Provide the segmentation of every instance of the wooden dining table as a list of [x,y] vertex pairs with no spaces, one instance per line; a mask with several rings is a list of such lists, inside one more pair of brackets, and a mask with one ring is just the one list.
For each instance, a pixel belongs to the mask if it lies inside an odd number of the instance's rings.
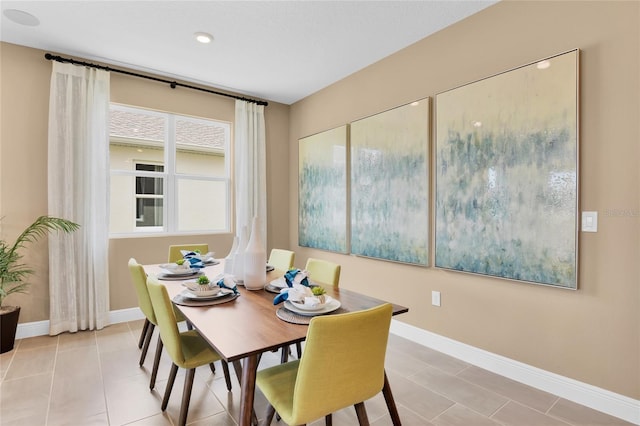
[[[254,399],[256,373],[261,354],[304,341],[306,337],[308,326],[289,322],[279,318],[276,313],[281,306],[272,304],[276,294],[263,290],[248,290],[238,285],[240,296],[232,301],[212,306],[177,306],[191,324],[221,356],[225,361],[233,364],[240,376],[241,392],[239,426],[249,426],[252,422],[252,411]],[[387,302],[346,289],[313,282],[324,287],[328,295],[341,302],[339,309],[327,315],[364,310]],[[388,380],[385,373],[383,394],[394,425],[401,425]],[[160,280],[166,287],[172,299],[186,289],[180,280]],[[203,272],[212,280],[224,272],[224,259],[217,264],[203,268]],[[144,265],[146,273],[161,277],[162,269],[158,265]],[[266,284],[284,275],[285,271],[274,270],[267,273]],[[392,303],[394,316],[408,312],[408,308]]]

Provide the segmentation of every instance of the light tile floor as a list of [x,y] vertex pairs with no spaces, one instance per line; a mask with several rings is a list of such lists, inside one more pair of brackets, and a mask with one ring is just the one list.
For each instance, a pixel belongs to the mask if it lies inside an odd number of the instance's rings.
[[[170,366],[168,355],[163,354],[156,389],[150,392],[148,387],[156,340],[155,335],[143,368],[138,366],[140,352],[137,345],[143,322],[136,321],[112,325],[98,332],[67,333],[54,337],[42,336],[17,341],[13,351],[0,355],[0,425],[57,426],[119,425],[150,426],[175,425],[180,407],[183,372],[179,373],[167,411],[162,413],[160,406]],[[631,425],[626,422],[489,372],[391,334],[387,354],[386,368],[403,425],[462,426],[595,426]],[[189,425],[234,426],[238,415],[239,387],[234,375],[232,392],[227,392],[221,366],[214,375],[206,365],[196,372],[188,419]],[[369,419],[374,426],[390,425],[391,421],[381,394],[366,402]],[[335,425],[357,425],[355,412],[351,407],[333,415]],[[268,353],[263,356],[259,368],[279,363],[279,353]],[[266,401],[257,391],[255,409],[260,418],[265,411]],[[322,420],[311,424],[317,426],[324,424]],[[273,424],[285,425],[274,420]]]

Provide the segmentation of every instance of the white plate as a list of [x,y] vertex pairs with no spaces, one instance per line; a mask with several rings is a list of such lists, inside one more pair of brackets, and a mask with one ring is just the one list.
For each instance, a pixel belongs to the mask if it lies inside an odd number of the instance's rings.
[[221,290],[221,288],[217,286],[211,286],[206,290],[200,289],[198,284],[192,281],[193,282],[184,282],[183,284],[191,293],[200,297],[205,297],[212,296],[218,294]]
[[204,272],[200,270],[194,273],[190,273],[189,275],[179,275],[159,273],[158,272],[157,277],[159,280],[170,281],[183,281],[187,280],[204,275]]
[[321,304],[313,305],[308,305],[303,302],[293,301],[291,301],[292,304],[298,308],[302,310],[309,311],[316,311],[320,310],[333,300],[335,300],[328,296],[326,296],[325,299],[325,303]]
[[[185,271],[188,269],[186,268],[183,268],[183,265],[178,265],[177,263],[174,262],[170,263],[164,263],[159,267],[168,271]],[[191,269],[192,268],[188,268],[189,269]]]
[[206,296],[198,294],[187,289],[182,291],[182,296],[187,299],[194,300],[211,300],[227,296],[230,294],[233,294],[233,291],[229,289],[221,289],[215,294],[210,295]]
[[309,310],[309,307],[305,307],[306,309],[299,308],[301,304],[296,304],[290,301],[285,301],[284,306],[289,310],[298,314],[306,316],[314,316],[329,313],[334,311],[340,308],[341,304],[339,301],[331,298],[330,300],[326,302],[323,306],[314,310]]
[[270,283],[273,287],[282,288],[286,288],[288,287],[285,279],[283,278],[285,277],[281,277],[271,281]]
[[161,268],[163,272],[164,275],[177,277],[178,276],[189,276],[197,274],[200,270],[201,269],[195,268],[191,268],[183,270],[172,270]]

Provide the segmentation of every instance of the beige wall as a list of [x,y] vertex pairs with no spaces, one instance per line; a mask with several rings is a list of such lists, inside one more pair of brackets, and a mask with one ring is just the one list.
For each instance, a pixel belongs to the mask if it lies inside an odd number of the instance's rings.
[[[49,86],[51,63],[43,58],[46,52],[0,42],[0,216],[4,217],[0,234],[2,238],[12,240],[38,216],[47,213],[47,133]],[[111,100],[115,102],[189,115],[234,122],[234,99],[182,88],[170,89],[167,85],[142,79],[111,73]],[[112,239],[110,243],[110,310],[118,310],[137,306],[126,265],[129,258],[134,257],[142,263],[156,263],[166,261],[169,244],[207,243],[218,256],[226,256],[231,246],[233,234],[208,234],[193,236],[170,236]],[[265,109],[268,169],[267,183],[268,209],[268,247],[285,247],[288,243],[288,170],[285,166],[288,162],[288,106],[271,102]],[[22,306],[20,323],[49,319],[47,243],[45,239],[31,246],[27,259],[36,271],[29,295],[13,295],[5,302]]]
[[[412,325],[566,376],[640,400],[640,265],[640,199],[638,165],[640,10],[639,2],[503,2],[419,42],[291,106],[272,103],[266,108],[267,132],[269,247],[289,247],[297,250],[296,265],[303,266],[308,255],[322,257],[342,263],[342,285],[409,306],[410,312],[398,318]],[[481,78],[572,48],[581,48],[581,209],[600,211],[598,234],[580,234],[580,289],[576,292],[317,251],[297,246],[297,139]],[[2,43],[0,47],[0,216],[4,216],[0,235],[10,239],[47,209],[46,141],[50,63],[43,58],[44,52]],[[113,74],[112,100],[163,110],[233,121],[233,101],[180,88],[172,90],[160,84]],[[130,255],[145,263],[164,260],[169,243],[206,242],[218,253],[225,253],[231,245],[231,235],[209,235],[198,237],[162,237],[112,240],[110,250],[111,310],[135,306],[125,265]],[[46,241],[34,245],[28,256],[37,272],[31,294],[15,296],[7,302],[22,305],[21,323],[48,319],[48,282]],[[430,291],[442,291],[442,308],[430,306]],[[614,210],[636,213],[631,216],[611,214]]]
[[[342,263],[341,285],[409,306],[410,312],[397,318],[402,322],[550,371],[634,398],[640,398],[640,223],[639,158],[640,2],[502,2],[409,47],[291,106],[290,122],[290,158],[298,157],[297,139],[328,129],[465,84],[546,57],[578,47],[581,51],[581,117],[580,134],[581,178],[581,210],[599,211],[599,233],[580,233],[579,291],[572,291],[336,254],[297,247],[297,168],[290,169],[289,202],[291,247],[297,251],[296,265],[302,266],[309,255]],[[431,307],[431,290],[442,292],[442,307]],[[630,212],[632,216],[612,215],[614,209]]]

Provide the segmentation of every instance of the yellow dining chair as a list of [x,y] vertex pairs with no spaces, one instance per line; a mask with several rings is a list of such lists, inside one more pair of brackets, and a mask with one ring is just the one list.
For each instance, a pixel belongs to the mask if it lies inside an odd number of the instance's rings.
[[276,269],[282,271],[287,271],[293,267],[294,263],[295,256],[295,252],[287,250],[275,248],[271,250],[269,258],[267,263],[271,265]]
[[287,425],[302,425],[324,417],[327,425],[331,425],[331,413],[354,404],[360,425],[368,424],[364,401],[373,397],[383,389],[385,378],[384,364],[392,310],[392,305],[387,303],[370,309],[342,314],[318,316],[312,318],[307,332],[305,352],[301,359],[274,366],[257,372],[256,384],[270,403],[264,423],[269,426],[276,411]]
[[[267,262],[277,270],[285,272],[294,267],[295,252],[287,250],[275,248],[271,250],[269,258]],[[281,348],[282,352],[281,358],[282,362],[286,362],[288,358],[289,352],[289,347],[288,345]],[[301,352],[301,347],[299,343],[297,344],[298,352],[299,357]]]
[[174,309],[165,286],[159,283],[156,277],[150,276],[147,281],[148,291],[155,313],[162,340],[167,351],[173,362],[161,407],[162,411],[166,410],[176,376],[178,367],[187,369],[178,424],[184,426],[186,422],[191,394],[196,368],[203,365],[210,364],[221,359],[220,355],[194,330],[180,332],[178,328]]
[[[139,307],[145,316],[145,320],[138,344],[138,347],[142,349],[139,365],[142,366],[145,360],[150,342],[157,322],[155,314],[149,295],[147,287],[147,275],[142,265],[138,264],[134,257],[128,261],[128,266],[137,297]],[[150,389],[153,390],[157,375],[159,361],[162,351],[162,342],[159,335],[150,382]],[[186,320],[179,312],[176,312],[176,320],[178,323]]]
[[[142,349],[139,365],[142,366],[145,360],[149,346],[157,321],[153,307],[150,298],[147,286],[147,275],[142,265],[138,264],[134,257],[128,261],[128,266],[136,292],[139,306],[145,316],[145,320],[138,344],[138,347]],[[158,336],[156,351],[150,381],[150,389],[153,390],[154,388],[163,347],[161,336]],[[227,363],[222,361],[227,389],[231,390],[231,381]],[[178,322],[186,321],[186,319],[179,310],[174,309],[176,320]],[[212,372],[215,372],[215,367],[210,365]],[[188,327],[191,328],[191,324],[187,323]]]
[[181,250],[185,250],[194,251],[199,250],[202,255],[203,255],[209,252],[209,248],[208,244],[185,244],[183,245],[171,245],[169,248],[168,262],[171,263],[183,258]]
[[[320,259],[308,258],[305,268],[309,273],[309,277],[312,282],[318,281],[319,283],[328,284],[338,288],[339,282],[341,267],[341,265]],[[287,362],[289,351],[283,348],[281,356],[281,362]],[[296,343],[296,349],[298,358],[300,358],[302,354],[302,348],[301,343]]]
[[305,268],[309,273],[309,277],[312,282],[316,281],[324,284],[328,284],[337,287],[339,284],[341,265],[320,259],[308,258]]

